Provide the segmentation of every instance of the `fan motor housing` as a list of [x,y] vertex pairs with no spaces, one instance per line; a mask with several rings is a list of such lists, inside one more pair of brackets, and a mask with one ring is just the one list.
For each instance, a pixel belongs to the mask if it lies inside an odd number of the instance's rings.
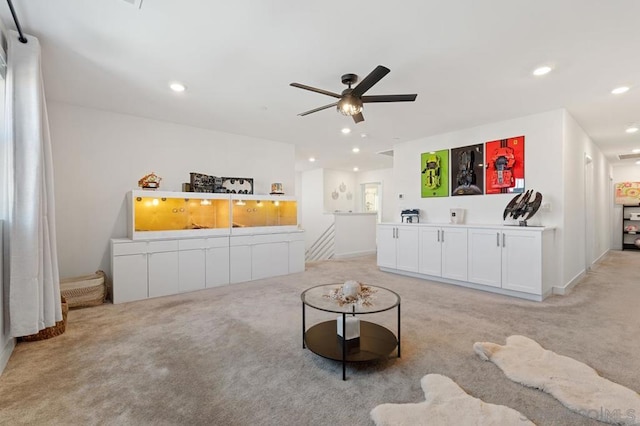
[[351,86],[351,85],[355,84],[358,80],[358,75],[349,73],[347,74],[342,75],[341,80],[343,84]]

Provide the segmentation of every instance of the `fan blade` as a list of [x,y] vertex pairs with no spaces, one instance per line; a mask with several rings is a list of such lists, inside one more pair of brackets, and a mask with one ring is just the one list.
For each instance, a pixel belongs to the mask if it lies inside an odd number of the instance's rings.
[[326,105],[298,114],[298,116],[305,116],[309,114],[313,113],[332,107],[337,106],[337,102]]
[[411,102],[416,100],[417,94],[405,94],[401,95],[382,95],[366,96],[362,96],[361,99],[363,103],[388,102]]
[[356,124],[360,122],[364,121],[364,118],[362,113],[358,113],[358,114],[352,116]]
[[341,98],[341,95],[321,89],[316,88],[297,83],[291,83],[290,86],[299,88],[326,95],[329,96],[337,98]]
[[383,66],[379,65],[356,86],[351,93],[353,96],[360,97],[374,85],[386,75],[391,71]]

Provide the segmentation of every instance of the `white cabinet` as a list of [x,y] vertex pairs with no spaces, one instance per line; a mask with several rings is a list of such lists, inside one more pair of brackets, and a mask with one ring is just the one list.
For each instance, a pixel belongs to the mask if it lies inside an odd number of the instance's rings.
[[378,225],[377,261],[379,266],[411,272],[419,272],[419,260],[420,240],[419,227],[411,225]]
[[206,279],[205,286],[208,288],[227,284],[230,282],[229,273],[229,237],[221,237],[219,238],[207,238],[205,245],[205,271]]
[[114,303],[119,303],[178,293],[178,246],[177,241],[136,241],[120,239],[121,240],[112,240],[112,255],[113,299]]
[[542,243],[543,233],[539,230],[471,229],[469,231],[469,281],[476,283],[509,290],[539,295],[543,295],[543,285],[542,280],[543,268]]
[[422,274],[460,280],[467,280],[467,230],[463,228],[447,227],[423,226],[420,231],[420,249],[419,272]]
[[203,238],[188,238],[144,241],[127,239],[111,239],[113,290],[113,302],[120,303],[197,290],[231,283],[235,283],[304,271],[304,231],[232,236],[218,236]]
[[252,249],[251,244],[252,240],[252,236],[234,236],[230,238],[230,249],[229,253],[230,259],[230,283],[236,283],[250,281],[252,278]]
[[551,293],[555,277],[553,248],[554,228],[533,227],[485,226],[421,224],[402,225],[394,224],[380,224],[378,228],[378,265],[382,270],[437,280],[453,284],[536,300],[541,300]]
[[[112,245],[112,282],[118,284],[113,286],[112,295],[113,303],[120,303],[144,299],[148,298],[147,258],[146,250],[140,251],[132,253],[126,247],[122,248],[120,244],[116,245]],[[144,243],[137,243],[143,246]]]
[[289,273],[297,273],[305,271],[305,240],[304,233],[298,233],[289,233]]
[[230,252],[229,256],[230,274],[230,282],[235,283],[304,271],[304,233],[288,233],[230,236]]
[[179,292],[187,292],[206,288],[206,239],[186,239],[184,240],[179,240],[179,264],[178,269],[179,273],[178,288]]

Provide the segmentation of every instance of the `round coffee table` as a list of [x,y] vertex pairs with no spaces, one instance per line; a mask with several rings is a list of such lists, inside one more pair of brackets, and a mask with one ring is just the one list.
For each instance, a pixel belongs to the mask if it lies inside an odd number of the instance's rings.
[[[361,298],[354,303],[347,303],[341,298],[335,296],[336,292],[343,287],[341,283],[319,285],[308,289],[301,294],[302,306],[302,320],[303,348],[307,348],[316,354],[326,358],[342,362],[343,380],[346,380],[346,362],[361,362],[387,358],[397,347],[397,357],[401,356],[400,334],[401,324],[400,295],[390,290],[382,287],[366,285],[367,297]],[[346,340],[346,329],[341,336],[337,333],[338,319],[318,323],[306,330],[305,306],[324,311],[342,315],[342,325],[347,323],[347,317],[378,313],[390,310],[397,307],[397,338],[391,330],[372,322],[359,320],[360,334],[358,338]]]

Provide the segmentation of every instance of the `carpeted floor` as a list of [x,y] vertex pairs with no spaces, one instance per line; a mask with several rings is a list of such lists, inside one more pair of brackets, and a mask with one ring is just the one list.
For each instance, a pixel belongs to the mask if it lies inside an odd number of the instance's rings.
[[[640,286],[637,272],[640,256],[637,252],[611,252],[568,296],[553,296],[540,303],[379,272],[372,257],[310,263],[304,273],[115,306],[109,305],[70,311],[67,333],[51,340],[18,344],[0,380],[0,424],[72,425],[337,425],[341,424],[372,425],[368,412],[378,404],[424,401],[419,379],[428,373],[446,374],[474,398],[515,408],[538,425],[591,425],[602,424],[569,411],[550,395],[512,382],[495,365],[481,360],[473,351],[474,341],[490,341],[503,344],[506,337],[517,333],[534,339],[544,347],[592,366],[604,377],[636,391],[640,390]],[[387,287],[402,295],[402,358],[366,365],[350,365],[347,370],[347,381],[341,381],[341,364],[318,357],[301,346],[301,291],[318,283],[345,282],[348,278]],[[395,311],[368,317],[395,330]],[[308,308],[307,325],[335,316]]]

